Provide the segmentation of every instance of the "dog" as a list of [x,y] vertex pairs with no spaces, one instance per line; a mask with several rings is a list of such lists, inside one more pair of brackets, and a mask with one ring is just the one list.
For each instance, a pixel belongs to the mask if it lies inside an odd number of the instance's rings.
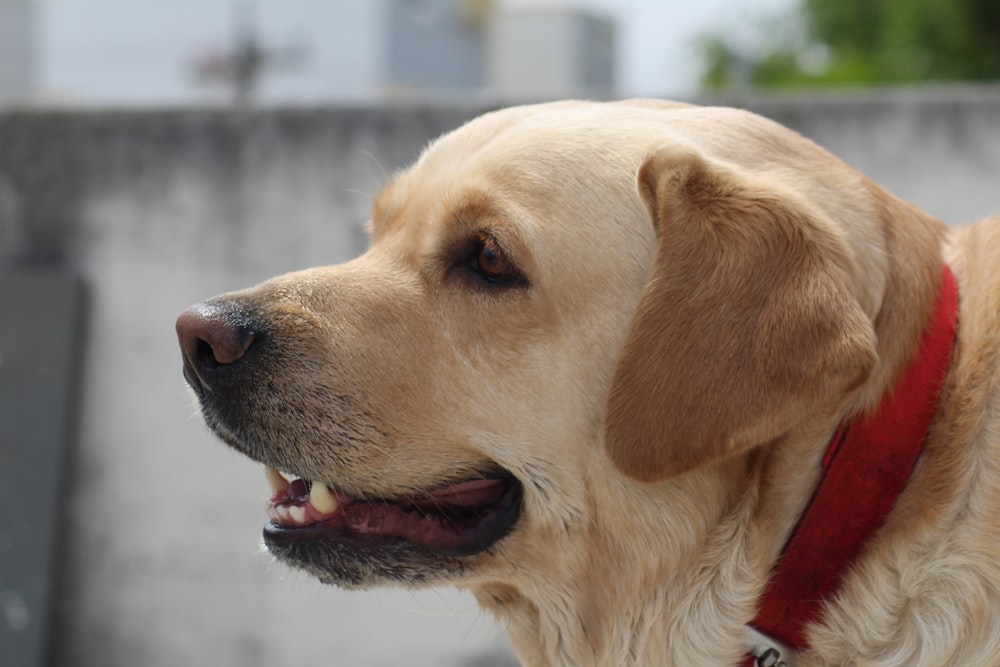
[[293,272],[189,308],[176,321],[185,372],[209,427],[230,446],[264,464],[272,493],[264,541],[275,558],[338,587],[456,585],[505,624],[519,660],[529,666],[596,665],[1000,666],[1000,219],[954,229],[890,194],[801,135],[747,111],[632,99],[608,103],[562,102],[492,111],[435,141],[374,200],[370,250],[348,264]]

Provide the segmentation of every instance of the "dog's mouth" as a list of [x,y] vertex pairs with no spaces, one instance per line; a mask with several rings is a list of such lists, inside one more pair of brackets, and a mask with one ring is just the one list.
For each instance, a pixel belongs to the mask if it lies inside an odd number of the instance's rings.
[[314,541],[373,549],[401,544],[440,556],[470,556],[484,551],[509,533],[519,518],[522,491],[520,483],[509,474],[490,474],[478,479],[466,480],[416,495],[393,498],[359,499],[330,488],[326,484],[303,479],[289,480],[274,468],[266,467],[266,474],[272,493],[267,505],[269,521],[264,530],[264,541],[272,551]]

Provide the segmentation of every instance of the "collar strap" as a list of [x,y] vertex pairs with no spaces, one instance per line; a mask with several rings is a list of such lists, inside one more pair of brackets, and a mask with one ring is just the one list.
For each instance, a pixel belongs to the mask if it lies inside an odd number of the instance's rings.
[[820,618],[824,603],[836,594],[844,577],[869,540],[879,530],[909,480],[930,429],[949,368],[956,335],[959,301],[956,278],[945,264],[933,315],[925,330],[919,352],[892,393],[885,398],[873,415],[844,424],[834,437],[823,460],[824,474],[813,497],[786,545],[758,607],[758,612],[750,627],[779,645],[798,651],[807,647],[806,627]]

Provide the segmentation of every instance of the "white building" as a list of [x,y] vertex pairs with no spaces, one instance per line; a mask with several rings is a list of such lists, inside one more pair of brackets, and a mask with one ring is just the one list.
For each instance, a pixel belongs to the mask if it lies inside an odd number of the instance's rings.
[[[199,76],[199,64],[222,60],[233,53],[242,26],[253,25],[258,46],[265,52],[298,54],[296,61],[262,68],[254,96],[262,103],[360,101],[407,97],[473,97],[485,94],[510,99],[567,96],[598,97],[613,93],[616,64],[616,24],[582,8],[580,3],[562,3],[559,10],[536,11],[499,0],[161,0],[67,0],[44,4],[44,16],[38,16],[40,43],[35,90],[38,98],[65,103],[168,105],[229,99],[230,90]],[[0,32],[15,34],[0,39],[0,48],[25,50],[34,8],[45,0],[0,0],[0,7],[20,12],[15,20],[0,18]],[[16,61],[3,52],[0,66]]]
[[37,43],[37,4],[35,0],[0,0],[0,104],[16,103],[28,99],[35,87],[35,62]]

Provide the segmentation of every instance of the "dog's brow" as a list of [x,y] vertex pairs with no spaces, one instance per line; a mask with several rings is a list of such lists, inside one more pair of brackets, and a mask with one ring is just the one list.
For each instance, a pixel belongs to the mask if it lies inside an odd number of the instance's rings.
[[453,210],[453,216],[463,221],[474,221],[496,219],[502,219],[506,217],[503,212],[489,195],[475,192],[467,194]]
[[499,205],[493,197],[485,193],[474,192],[466,194],[451,210],[450,217],[454,222],[450,236],[463,236],[489,230],[490,235],[494,237],[509,251],[519,254],[525,243],[517,227],[512,222],[511,212]]

